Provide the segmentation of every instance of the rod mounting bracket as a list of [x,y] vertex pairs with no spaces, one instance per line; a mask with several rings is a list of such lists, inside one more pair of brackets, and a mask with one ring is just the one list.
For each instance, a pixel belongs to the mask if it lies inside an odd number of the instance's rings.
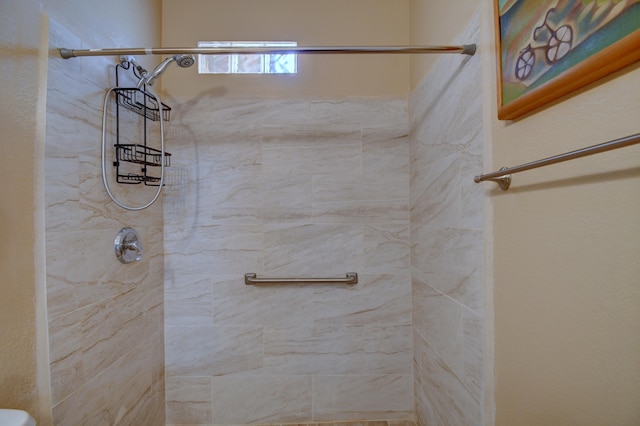
[[[493,182],[497,184],[501,190],[505,191],[509,189],[512,179],[510,174],[506,174],[501,176],[493,178],[485,179],[485,180]],[[504,171],[509,169],[506,167],[502,167],[499,171]]]
[[73,50],[74,49],[64,48],[60,48],[59,50],[60,56],[64,59],[68,59],[74,57],[75,57]]
[[471,56],[475,54],[476,52],[476,44],[469,44],[467,45],[463,45],[462,55],[463,54],[469,55]]

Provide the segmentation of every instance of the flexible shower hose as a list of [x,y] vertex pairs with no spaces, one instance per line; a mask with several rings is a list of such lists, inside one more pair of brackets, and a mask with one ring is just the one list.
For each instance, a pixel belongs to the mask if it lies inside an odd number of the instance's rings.
[[134,207],[126,205],[117,199],[111,192],[106,175],[105,165],[106,149],[106,131],[107,111],[108,101],[111,94],[118,87],[114,87],[107,90],[104,100],[103,109],[101,148],[101,164],[102,178],[105,189],[110,199],[116,204],[124,209],[132,211],[139,211],[150,207],[159,197],[161,193],[164,181],[164,164],[165,154],[164,131],[164,126],[162,104],[160,97],[150,89],[146,90],[157,100],[159,111],[159,115],[161,143],[161,175],[158,189],[152,199],[146,204]]

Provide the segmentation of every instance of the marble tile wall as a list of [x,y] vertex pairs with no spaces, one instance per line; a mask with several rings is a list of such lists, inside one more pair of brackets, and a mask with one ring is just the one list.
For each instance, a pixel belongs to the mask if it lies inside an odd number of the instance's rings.
[[[171,99],[175,119],[169,132],[168,144],[173,155],[165,198],[165,227],[167,424],[215,424],[294,423],[412,418],[413,404],[409,203],[409,148],[407,102],[403,99],[283,100],[229,99],[214,91],[192,99]],[[293,285],[245,286],[243,274],[253,272],[265,277],[339,277],[351,271],[360,273],[358,285]]]
[[[483,236],[482,187],[473,183],[473,176],[482,170],[482,124],[481,57],[477,54],[469,58],[442,56],[412,95],[409,103],[411,134],[411,182],[410,186],[411,258],[413,317],[413,355],[416,421],[420,425],[482,425],[484,296],[483,291]],[[479,17],[475,16],[459,39],[465,42],[479,39]]]
[[[113,61],[108,59],[64,60],[57,57],[56,47],[87,48],[77,37],[55,22],[50,21],[50,45],[52,49],[48,63],[48,80],[45,159],[46,262],[53,420],[56,425],[165,425],[164,395],[163,268],[163,207],[161,201],[143,212],[128,212],[110,202],[102,185],[100,169],[100,152],[102,105],[106,88],[114,84]],[[124,226],[134,226],[141,235],[144,252],[143,261],[125,265],[116,260],[113,246],[116,233]],[[155,188],[113,184],[113,191],[127,203],[141,205],[154,194]],[[130,130],[140,130],[138,116],[122,115],[122,124]],[[109,145],[113,145],[113,134],[110,130]],[[150,129],[153,137],[157,138],[157,130]],[[108,121],[112,130],[113,120]]]

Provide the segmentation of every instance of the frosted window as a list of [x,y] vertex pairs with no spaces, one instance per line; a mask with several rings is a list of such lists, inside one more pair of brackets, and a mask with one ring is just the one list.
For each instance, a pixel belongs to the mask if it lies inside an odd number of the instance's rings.
[[[293,74],[297,73],[297,59],[295,54],[281,53],[283,54],[242,54],[220,55],[199,55],[198,68],[199,74]],[[236,42],[202,41],[198,43],[198,47],[230,48],[239,47],[254,47],[258,48],[269,47],[297,47],[297,42]]]

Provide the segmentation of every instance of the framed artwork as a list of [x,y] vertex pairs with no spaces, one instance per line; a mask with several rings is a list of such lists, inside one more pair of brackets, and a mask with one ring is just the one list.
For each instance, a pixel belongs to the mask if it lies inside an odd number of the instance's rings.
[[498,61],[498,119],[509,120],[519,117],[622,68],[640,59],[640,0],[494,0]]

